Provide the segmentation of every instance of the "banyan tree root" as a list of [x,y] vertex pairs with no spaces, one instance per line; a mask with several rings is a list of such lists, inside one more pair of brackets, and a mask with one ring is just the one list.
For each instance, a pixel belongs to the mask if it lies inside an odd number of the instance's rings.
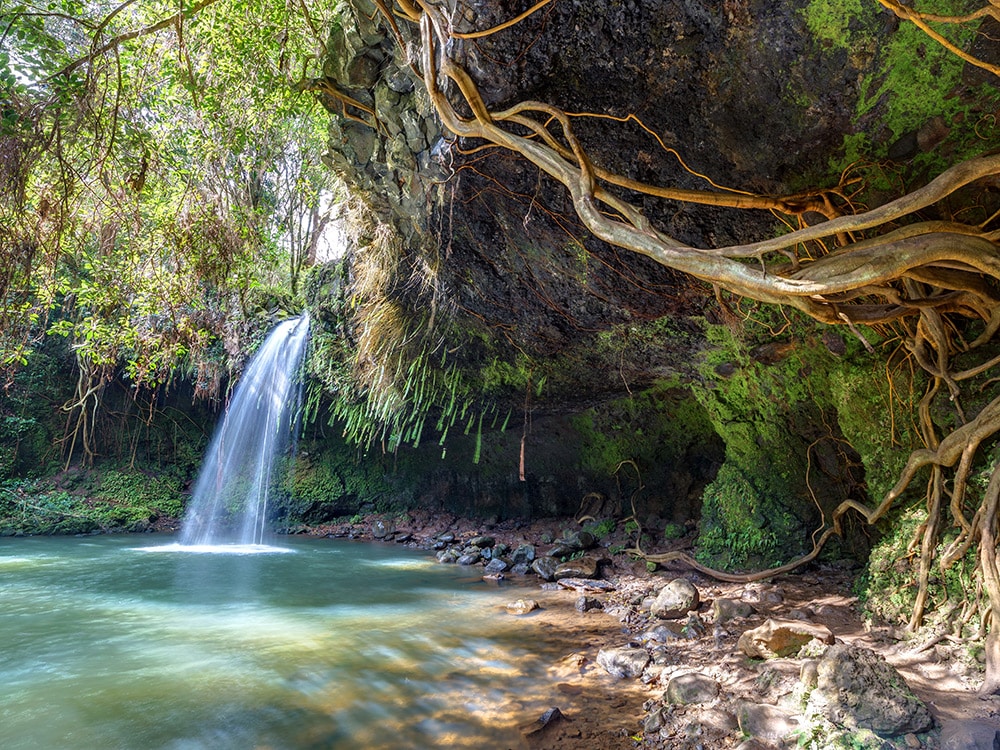
[[[653,563],[681,562],[711,577],[745,583],[787,572],[816,558],[830,537],[840,534],[845,513],[853,510],[871,525],[885,516],[923,468],[931,469],[927,489],[927,517],[916,540],[920,550],[917,605],[909,626],[919,627],[926,607],[928,582],[934,561],[945,570],[978,543],[978,571],[990,605],[983,620],[1000,624],[1000,575],[996,553],[997,515],[1000,510],[1000,467],[977,505],[968,487],[975,456],[1000,433],[1000,397],[973,414],[966,414],[963,383],[997,369],[1000,357],[987,357],[965,370],[955,370],[953,356],[985,351],[1000,326],[1000,231],[991,228],[997,214],[977,225],[947,218],[926,221],[917,213],[982,180],[1000,177],[1000,153],[986,154],[952,166],[923,187],[871,210],[851,214],[849,201],[833,206],[838,188],[781,199],[728,190],[692,191],[645,184],[605,169],[593,159],[573,129],[574,116],[544,102],[524,101],[497,112],[488,108],[471,76],[448,54],[456,40],[470,35],[456,33],[443,9],[432,0],[398,0],[394,6],[376,2],[400,43],[399,18],[419,26],[419,71],[429,98],[445,127],[458,137],[514,152],[563,185],[571,197],[576,214],[592,234],[610,244],[640,254],[732,294],[767,303],[791,306],[824,323],[851,327],[893,323],[903,330],[907,352],[928,375],[930,385],[917,411],[924,447],[912,453],[897,483],[874,508],[854,500],[844,501],[830,516],[809,553],[783,566],[745,574],[731,574],[705,567],[684,553],[647,554],[637,546],[631,552]],[[621,189],[668,200],[797,214],[817,210],[829,220],[755,243],[709,248],[687,246],[657,229],[641,210],[621,197]],[[992,626],[987,641],[986,693],[1000,692],[1000,630]],[[931,403],[947,395],[957,426],[942,436],[930,418]],[[880,0],[887,7],[924,28],[933,18],[914,13],[898,3]],[[507,29],[547,3],[538,3],[524,14],[479,35]],[[958,535],[939,556],[942,529],[958,528]],[[995,15],[994,0],[980,16]]]

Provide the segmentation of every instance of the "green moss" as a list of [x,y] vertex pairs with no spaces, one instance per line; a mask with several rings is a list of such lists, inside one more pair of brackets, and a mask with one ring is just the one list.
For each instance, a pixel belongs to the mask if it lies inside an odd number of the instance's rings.
[[0,534],[77,534],[98,531],[143,531],[153,521],[161,517],[177,518],[183,513],[179,481],[169,477],[152,477],[140,472],[111,470],[99,476],[97,489],[88,495],[88,481],[81,481],[71,490],[53,487],[51,482],[33,481],[9,482],[0,487]]
[[573,417],[571,423],[579,435],[580,451],[580,470],[598,476],[612,476],[623,461],[635,461],[641,473],[658,461],[674,463],[680,460],[692,444],[708,441],[714,437],[714,432],[703,409],[686,389],[676,387],[676,381],[666,381],[650,389],[596,408],[589,409]]
[[730,462],[720,469],[716,479],[705,489],[697,548],[697,559],[704,563],[728,569],[759,568],[780,564],[787,558],[790,549],[800,548],[804,527],[788,510],[773,502],[763,494]]
[[[942,117],[951,131],[947,140],[948,148],[917,154],[908,168],[909,174],[933,176],[956,161],[984,150],[988,145],[976,131],[980,111],[991,111],[1000,100],[1000,91],[994,86],[982,86],[976,91],[962,92],[961,84],[965,62],[926,35],[914,23],[902,20],[892,32],[884,28],[887,16],[877,4],[853,0],[812,0],[801,12],[806,25],[817,44],[826,49],[841,50],[859,75],[856,86],[857,104],[854,121],[859,131],[845,134],[841,156],[831,160],[831,173],[838,176],[847,166],[865,160],[882,160],[889,145],[905,134],[918,129],[934,117]],[[920,11],[949,15],[964,13],[975,4],[967,0],[923,0],[918,4]],[[936,27],[960,48],[966,48],[976,36],[975,23]],[[898,189],[898,176],[884,175],[877,167],[872,174],[864,174],[871,188],[880,192]]]
[[150,518],[158,516],[177,518],[183,514],[184,508],[180,483],[177,478],[168,475],[150,476],[142,472],[134,471],[118,471],[112,470],[103,474],[96,498],[107,506],[109,515],[117,517],[117,512],[113,508],[138,509],[134,512],[122,510],[123,515]]
[[285,525],[322,523],[335,518],[357,514],[365,507],[370,511],[387,512],[396,509],[390,501],[390,489],[379,461],[375,456],[360,457],[356,448],[336,438],[318,439],[308,438],[300,442],[298,454],[287,473],[275,509]]
[[[714,347],[706,351],[699,368],[703,380],[694,392],[725,445],[725,464],[704,494],[697,549],[702,560],[731,568],[786,561],[808,550],[810,532],[821,523],[820,510],[827,514],[851,493],[857,480],[851,473],[829,381],[844,363],[833,356],[819,338],[824,331],[815,323],[793,312],[762,307],[750,309],[746,324],[720,325],[706,324],[706,335]],[[822,457],[824,470],[817,469]]]
[[870,3],[864,3],[860,0],[812,0],[802,11],[807,27],[814,37],[826,45],[850,50],[853,39],[851,28],[857,21],[866,17],[868,21],[879,11]]

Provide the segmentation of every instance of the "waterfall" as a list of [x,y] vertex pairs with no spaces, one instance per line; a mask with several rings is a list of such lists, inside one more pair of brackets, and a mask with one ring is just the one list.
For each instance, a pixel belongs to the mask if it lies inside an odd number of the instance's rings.
[[309,315],[282,322],[274,329],[254,356],[236,387],[232,400],[216,430],[196,482],[194,491],[183,520],[180,544],[186,546],[208,546],[224,544],[262,545],[267,518],[268,497],[273,488],[275,463],[288,448],[294,427],[292,420],[298,409],[301,393],[299,368],[308,337]]

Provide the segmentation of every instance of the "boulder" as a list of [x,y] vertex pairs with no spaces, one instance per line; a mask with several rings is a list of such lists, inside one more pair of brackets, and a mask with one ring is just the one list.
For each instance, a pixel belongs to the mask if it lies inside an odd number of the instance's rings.
[[639,637],[640,642],[644,643],[665,643],[671,640],[681,638],[683,635],[682,629],[676,625],[670,624],[658,624],[643,632]]
[[770,658],[791,656],[799,651],[803,646],[816,639],[826,644],[834,644],[834,636],[826,626],[795,620],[768,619],[763,625],[745,632],[739,637],[738,646],[743,653],[752,658]]
[[1000,729],[996,726],[982,721],[968,720],[950,720],[942,722],[940,742],[940,750],[1000,750]]
[[548,553],[550,556],[560,558],[570,556],[578,552],[592,548],[596,543],[596,538],[590,532],[584,531],[566,533],[563,538],[559,539]]
[[660,619],[676,619],[687,616],[688,612],[697,608],[700,600],[697,588],[688,579],[678,578],[666,584],[658,593],[651,605],[650,610],[652,615]]
[[540,608],[538,602],[532,599],[519,599],[517,600],[506,604],[506,610],[509,614],[516,615],[524,615]]
[[531,563],[531,569],[535,571],[540,577],[547,581],[554,580],[555,573],[558,567],[559,562],[556,558],[549,556],[537,558]]
[[460,551],[454,548],[451,548],[439,551],[436,556],[439,563],[455,563],[460,555]]
[[489,574],[501,573],[508,569],[508,564],[500,558],[493,558],[484,566],[484,571]]
[[709,676],[698,673],[686,673],[673,676],[668,682],[664,698],[670,703],[687,705],[710,702],[716,698],[720,691],[719,683]]
[[482,535],[481,536],[477,536],[469,540],[467,544],[482,549],[495,547],[495,538],[490,536]]
[[790,712],[779,707],[767,704],[756,704],[747,702],[741,705],[737,712],[739,727],[744,734],[757,739],[775,741],[785,739],[798,730],[799,726],[798,719]]
[[579,558],[560,563],[556,568],[554,575],[555,580],[563,578],[577,578],[592,579],[597,577],[598,569],[598,564],[595,558],[588,556],[584,556]]
[[934,727],[934,721],[927,708],[912,692],[901,675],[876,652],[859,646],[837,645],[827,649],[817,665],[817,684],[810,696],[810,705],[815,711],[823,714],[834,723],[852,730],[867,729],[885,738],[926,731]]
[[643,648],[619,647],[617,648],[601,649],[598,653],[596,662],[610,674],[618,679],[639,677],[651,659],[650,654]]
[[717,623],[723,623],[735,619],[749,617],[754,613],[753,607],[749,604],[745,602],[726,598],[718,598],[713,601],[712,608],[713,621]]
[[575,590],[581,592],[606,592],[615,590],[615,586],[611,582],[600,579],[568,578],[562,578],[557,581],[558,587]]
[[518,546],[511,555],[511,560],[514,566],[523,564],[530,565],[535,559],[535,546],[528,544],[523,544]]
[[540,718],[534,722],[525,726],[521,727],[521,732],[526,736],[530,736],[541,731],[550,725],[566,718],[558,707],[552,707],[544,712]]

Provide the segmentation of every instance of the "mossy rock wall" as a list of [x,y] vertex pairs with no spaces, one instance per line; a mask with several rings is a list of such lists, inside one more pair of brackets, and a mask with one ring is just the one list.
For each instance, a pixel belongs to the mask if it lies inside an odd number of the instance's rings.
[[442,446],[436,439],[415,448],[404,444],[394,454],[382,455],[379,445],[363,450],[338,440],[334,426],[324,436],[316,432],[303,440],[288,486],[290,512],[302,521],[313,522],[374,510],[388,511],[422,507],[487,518],[573,516],[622,517],[632,514],[632,501],[644,521],[648,516],[681,524],[697,514],[702,488],[713,478],[722,456],[722,447],[700,405],[683,388],[663,386],[571,414],[520,414],[504,429],[483,430],[476,463],[476,434],[451,433]]
[[[879,438],[859,431],[871,403],[847,394],[863,392],[874,399],[879,387],[871,377],[879,359],[843,331],[821,327],[791,312],[763,308],[750,310],[745,316],[719,316],[705,323],[709,344],[701,364],[701,384],[693,389],[725,447],[725,464],[704,493],[697,550],[704,563],[729,568],[763,568],[787,561],[810,550],[810,536],[845,498],[868,501],[867,459],[881,457]],[[854,535],[830,549],[830,554],[846,553],[862,558],[867,549],[862,537]],[[860,455],[853,442],[857,440],[868,455]],[[875,471],[881,492],[881,467]]]

